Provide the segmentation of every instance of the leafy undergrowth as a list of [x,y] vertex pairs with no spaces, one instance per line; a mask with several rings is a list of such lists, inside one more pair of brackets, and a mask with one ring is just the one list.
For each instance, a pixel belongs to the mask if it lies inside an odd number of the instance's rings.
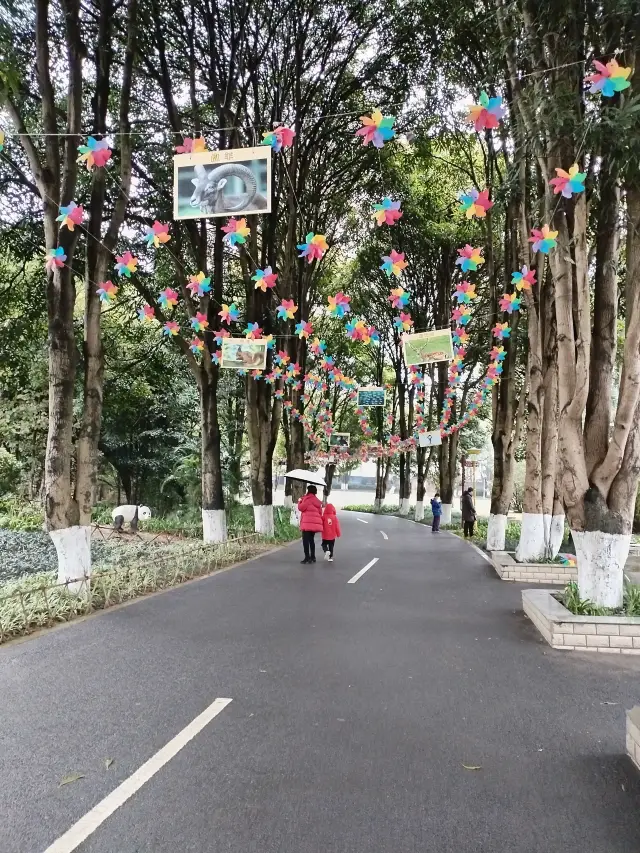
[[618,615],[625,616],[640,616],[640,586],[626,584],[624,590],[623,608],[607,608],[598,606],[588,599],[584,599],[580,597],[578,586],[575,582],[570,582],[561,593],[554,595],[573,615],[602,616]]

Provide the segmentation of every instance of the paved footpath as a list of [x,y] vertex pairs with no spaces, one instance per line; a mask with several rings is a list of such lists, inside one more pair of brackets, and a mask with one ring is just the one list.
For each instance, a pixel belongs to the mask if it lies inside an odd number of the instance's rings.
[[[294,545],[217,575],[0,649],[0,852],[8,853],[276,853],[637,853],[640,849],[640,778],[624,755],[624,711],[640,700],[640,660],[554,651],[541,641],[521,613],[519,586],[499,581],[488,563],[463,541],[396,518],[341,513],[343,532],[333,564],[300,565],[301,547]],[[60,779],[73,772],[85,776],[59,788]],[[376,557],[378,561],[349,584]]]

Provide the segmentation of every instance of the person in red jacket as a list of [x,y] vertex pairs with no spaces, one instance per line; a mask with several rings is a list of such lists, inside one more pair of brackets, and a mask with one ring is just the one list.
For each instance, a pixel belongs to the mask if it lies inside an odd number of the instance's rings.
[[307,489],[307,494],[302,497],[298,502],[298,508],[301,514],[300,524],[300,528],[302,532],[302,538],[305,558],[301,561],[304,564],[316,563],[315,552],[315,532],[323,532],[322,505],[317,496],[317,489],[315,485],[309,485]]
[[333,561],[335,539],[341,537],[341,529],[334,505],[328,503],[324,509],[323,515],[322,548],[325,553],[324,558],[330,562],[334,562]]

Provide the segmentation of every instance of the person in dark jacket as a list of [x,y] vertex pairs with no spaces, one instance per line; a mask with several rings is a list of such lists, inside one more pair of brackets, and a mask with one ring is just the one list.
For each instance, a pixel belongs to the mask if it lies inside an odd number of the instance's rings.
[[304,557],[302,564],[315,563],[315,533],[318,532],[322,533],[323,528],[322,504],[317,497],[317,487],[314,485],[309,485],[307,489],[307,494],[302,497],[298,503],[298,508],[301,514],[300,527],[302,534]]
[[461,500],[461,509],[465,538],[474,536],[474,527],[476,519],[476,512],[473,501],[473,491],[470,486],[463,494]]
[[432,532],[439,532],[440,526],[440,522],[442,511],[442,505],[440,499],[439,493],[436,493],[434,497],[430,500],[433,518],[432,525]]

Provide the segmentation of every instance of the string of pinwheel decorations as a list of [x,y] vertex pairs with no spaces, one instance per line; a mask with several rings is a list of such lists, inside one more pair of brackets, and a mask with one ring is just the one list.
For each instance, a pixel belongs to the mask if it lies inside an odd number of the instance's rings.
[[[326,394],[329,382],[344,390],[351,402],[358,402],[356,382],[342,373],[326,350],[326,342],[315,336],[312,321],[298,317],[299,308],[292,299],[281,299],[275,311],[278,322],[293,325],[294,334],[304,341],[316,364],[301,377],[301,368],[282,350],[276,350],[276,339],[287,335],[266,335],[257,323],[247,323],[243,333],[247,339],[265,341],[271,354],[271,370],[237,371],[274,387],[274,397],[281,400],[289,416],[300,421],[311,444],[310,459],[316,462],[346,458],[379,459],[415,448],[425,428],[425,377],[416,366],[408,366],[408,384],[415,388],[413,436],[404,440],[392,434],[393,412],[383,413],[385,443],[364,444],[354,455],[346,446],[323,451],[320,445],[328,441],[335,427]],[[484,263],[483,248],[466,245],[458,250],[457,266],[462,277],[455,285],[451,317],[453,352],[439,425],[443,439],[465,427],[478,413],[502,375],[515,314],[523,308],[527,295],[537,283],[535,271],[524,266],[511,274],[511,289],[498,300],[500,315],[492,330],[493,344],[488,356],[488,366],[465,411],[455,418],[457,392],[461,383],[469,336],[467,329],[477,294],[473,276]],[[196,359],[208,354],[219,365],[221,344],[241,320],[239,306],[233,303],[219,305],[220,329],[212,330],[200,300],[211,299],[211,278],[201,270],[190,276],[186,285],[192,304],[186,304],[191,339],[188,347]],[[381,259],[380,270],[394,282],[387,299],[398,313],[393,322],[398,334],[410,334],[415,328],[409,308],[411,295],[399,282],[409,263],[404,254],[392,247]],[[350,296],[341,291],[328,297],[327,314],[343,322],[347,338],[365,345],[378,344],[381,333],[363,319],[353,316]],[[584,78],[590,92],[608,99],[628,88],[631,71],[612,59],[605,64],[594,60],[594,70]],[[137,311],[141,323],[161,322],[162,335],[172,339],[181,332],[173,313],[181,300],[177,291],[167,287],[154,300],[154,305],[144,304]],[[355,137],[379,150],[396,137],[395,117],[375,110],[368,116],[362,116]],[[478,102],[469,108],[467,120],[478,134],[498,129],[506,111],[501,97],[481,92]],[[585,191],[585,175],[576,163],[558,169],[549,186],[554,195],[569,199]],[[79,160],[90,171],[108,168],[113,154],[107,140],[91,136],[78,148]],[[484,219],[493,205],[490,188],[471,188],[459,194],[460,209],[468,219]],[[373,205],[371,215],[377,228],[394,228],[403,216],[401,201],[386,195]],[[299,257],[309,265],[322,260],[330,248],[325,235],[309,231],[297,246]],[[245,218],[231,217],[222,228],[225,245],[246,252],[251,231]],[[262,143],[277,155],[293,145],[296,131],[280,124],[262,134]],[[546,255],[557,247],[557,234],[548,223],[530,231],[531,252]],[[72,200],[58,209],[60,229],[83,229],[84,205]],[[118,282],[139,275],[139,260],[129,249],[115,255],[114,276]],[[145,229],[144,238],[147,248],[160,249],[171,241],[170,225],[157,220]],[[275,291],[279,274],[268,265],[262,270],[256,263],[250,280],[264,293]],[[95,283],[100,301],[110,306],[117,298],[121,285],[108,280]],[[193,154],[208,150],[203,136],[187,137],[174,150],[179,154]],[[48,270],[66,266],[67,256],[60,244],[46,252],[45,264]],[[373,435],[365,407],[354,409],[364,438],[369,442]],[[297,391],[302,408],[294,407],[290,394]],[[0,154],[5,144],[5,134],[0,130]],[[204,336],[209,334],[211,346],[205,347]]]

